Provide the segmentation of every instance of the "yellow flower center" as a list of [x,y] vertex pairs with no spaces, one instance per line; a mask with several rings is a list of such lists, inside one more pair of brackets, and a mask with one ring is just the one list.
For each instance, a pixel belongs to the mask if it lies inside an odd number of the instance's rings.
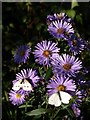
[[64,28],[59,28],[57,31],[58,34],[61,34],[65,31]]
[[50,53],[50,51],[46,50],[43,52],[43,54],[45,57],[49,57]]
[[73,46],[77,46],[77,40],[73,40],[72,43]]
[[24,51],[20,51],[19,55],[20,53],[20,56],[24,56],[25,54],[25,52]]
[[65,86],[63,85],[59,85],[57,88],[58,91],[64,91],[65,90]]
[[67,63],[69,64],[64,64],[63,66],[64,70],[68,70],[67,71],[71,69],[71,64]]
[[74,114],[78,113],[77,112],[77,110],[74,110]]
[[61,13],[56,15],[59,16],[57,17],[61,19],[63,17]]
[[21,95],[20,94],[16,94],[16,98],[19,99],[21,98]]

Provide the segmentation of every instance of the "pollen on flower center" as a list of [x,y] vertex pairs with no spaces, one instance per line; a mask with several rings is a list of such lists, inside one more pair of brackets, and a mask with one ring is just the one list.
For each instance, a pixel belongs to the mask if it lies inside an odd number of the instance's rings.
[[45,57],[49,57],[50,53],[50,51],[46,50],[43,52],[43,54]]
[[77,40],[73,40],[72,43],[73,46],[76,46],[77,44]]
[[58,30],[57,28],[57,33],[60,34],[61,34],[65,31],[64,28],[59,28]]
[[57,17],[61,19],[63,17],[61,13],[56,15],[59,16]]
[[16,98],[19,99],[21,98],[21,95],[20,94],[16,94]]
[[25,52],[24,51],[20,51],[19,55],[20,53],[20,56],[24,56],[25,54]]
[[71,64],[64,64],[63,66],[64,70],[70,70],[71,68]]
[[58,91],[64,91],[65,90],[65,86],[63,85],[59,85],[57,88]]

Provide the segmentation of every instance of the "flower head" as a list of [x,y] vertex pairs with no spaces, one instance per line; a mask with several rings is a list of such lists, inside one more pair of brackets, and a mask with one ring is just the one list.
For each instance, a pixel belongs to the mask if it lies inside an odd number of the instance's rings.
[[14,55],[14,59],[16,63],[20,64],[21,63],[26,63],[26,61],[29,57],[30,54],[29,54],[31,50],[31,48],[27,45],[20,45],[22,46],[18,47]]
[[80,110],[75,103],[73,104],[72,105],[72,109],[76,117],[79,117],[81,112]]
[[16,80],[14,81],[13,82],[14,85],[17,81],[25,79],[29,82],[31,82],[29,83],[33,86],[31,87],[34,87],[38,85],[36,84],[40,78],[39,77],[37,74],[36,70],[33,70],[29,68],[29,69],[24,70],[26,69],[21,70],[21,73],[16,74]]
[[9,98],[13,105],[20,105],[24,103],[25,99],[25,94],[20,91],[15,92],[17,91],[13,91],[11,90],[9,94]]
[[70,34],[74,33],[74,29],[72,27],[71,23],[68,22],[64,20],[57,20],[55,21],[54,21],[48,26],[48,30],[50,33],[51,34],[56,38],[59,38],[68,39]]
[[47,40],[43,41],[42,42],[37,44],[38,45],[34,47],[37,49],[33,52],[35,57],[36,61],[37,62],[41,65],[50,65],[51,59],[52,56],[53,58],[58,56],[58,53],[60,49],[57,47],[55,46],[58,44],[51,42],[53,41],[45,41]]
[[75,91],[76,87],[76,86],[71,78],[70,80],[68,76],[68,78],[66,78],[62,76],[59,77],[57,74],[56,78],[55,76],[53,80],[53,78],[51,79],[49,84],[47,86],[48,90],[48,94],[51,95],[59,91],[67,91],[65,92]]
[[74,74],[80,72],[78,71],[82,68],[82,64],[81,66],[82,62],[77,58],[77,59],[73,56],[68,55],[64,54],[58,57],[56,58],[58,59],[53,59],[52,63],[54,72],[56,73],[54,74],[57,74],[62,75],[60,74],[71,76],[71,75],[74,76],[76,75]]
[[71,18],[70,18],[65,14],[67,13],[62,12],[60,13],[54,13],[54,15],[48,15],[47,18],[47,24],[50,25],[52,21],[58,20],[62,20],[60,19],[67,21],[67,22],[71,22]]
[[75,93],[75,99],[78,105],[79,105],[83,102],[82,101],[84,95],[82,94],[82,90],[80,91],[81,90],[76,90]]
[[74,55],[78,54],[79,53],[83,50],[84,50],[84,45],[85,47],[83,40],[74,34],[72,35],[71,36],[68,40],[68,44],[70,47],[70,51],[74,53]]

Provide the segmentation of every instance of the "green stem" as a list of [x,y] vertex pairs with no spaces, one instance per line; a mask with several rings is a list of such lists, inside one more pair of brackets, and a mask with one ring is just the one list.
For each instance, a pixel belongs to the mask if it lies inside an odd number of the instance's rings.
[[17,107],[15,110],[15,120],[17,120]]
[[61,109],[58,109],[55,114],[53,118],[55,118],[60,110]]
[[26,100],[25,112],[26,113],[27,112],[27,108],[28,102]]

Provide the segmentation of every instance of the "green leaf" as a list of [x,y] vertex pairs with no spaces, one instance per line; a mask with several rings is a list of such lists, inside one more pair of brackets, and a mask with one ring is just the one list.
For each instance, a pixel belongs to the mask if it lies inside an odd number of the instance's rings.
[[42,67],[39,67],[38,71],[39,69],[40,76],[43,76],[44,72],[43,68]]
[[71,10],[72,9],[77,6],[79,6],[78,2],[76,1],[78,0],[72,0],[71,6]]
[[62,103],[61,107],[62,105],[62,109],[68,109],[66,108],[70,105],[63,105]]
[[70,108],[66,108],[66,109],[71,117],[74,117],[75,116],[73,112]]
[[31,107],[33,106],[31,105],[23,105],[19,106],[19,108]]
[[27,113],[26,114],[26,115],[31,116],[35,116],[39,115],[44,114],[46,113],[46,109],[42,108],[38,108],[40,109],[36,109],[31,111]]
[[48,68],[47,72],[46,70],[45,80],[48,80],[50,77],[52,73],[52,68],[50,68],[52,67]]
[[72,10],[68,10],[66,11],[67,15],[73,19],[74,19],[74,18],[76,14],[75,10],[71,9]]
[[83,23],[81,15],[76,15],[76,19],[78,23],[79,22],[82,24]]

